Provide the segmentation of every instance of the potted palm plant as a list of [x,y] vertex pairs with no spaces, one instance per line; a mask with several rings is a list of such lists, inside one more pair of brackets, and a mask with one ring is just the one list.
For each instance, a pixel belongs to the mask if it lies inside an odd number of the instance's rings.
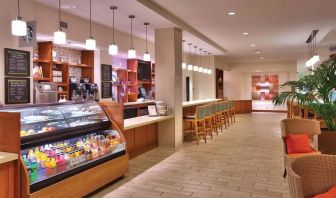
[[294,101],[303,106],[307,107],[319,115],[324,121],[327,128],[323,129],[321,134],[318,138],[319,150],[324,153],[335,154],[336,152],[336,102],[333,96],[336,92],[336,59],[328,59],[320,64],[316,69],[312,70],[311,74],[303,77],[296,81],[289,81],[280,86],[283,87],[291,87],[293,91],[287,91],[281,93],[273,99],[274,106],[280,105],[284,105],[288,101]]

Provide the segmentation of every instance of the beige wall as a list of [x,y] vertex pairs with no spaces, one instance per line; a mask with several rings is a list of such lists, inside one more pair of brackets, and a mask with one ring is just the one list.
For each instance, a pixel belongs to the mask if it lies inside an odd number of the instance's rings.
[[[54,31],[57,30],[58,18],[58,11],[37,3],[32,0],[26,0],[22,1],[21,0],[22,14],[23,19],[28,21],[35,20],[37,21],[37,31],[39,35],[45,36],[51,39]],[[28,50],[32,52],[32,47],[26,48],[18,48],[18,38],[11,35],[11,29],[10,24],[12,19],[16,18],[17,12],[17,1],[10,1],[0,0],[1,4],[0,11],[0,24],[1,28],[0,35],[1,42],[0,43],[0,47],[3,51],[4,48],[10,48]],[[107,50],[108,46],[112,40],[112,29],[105,26],[93,23],[93,35],[97,42],[98,51],[95,54],[95,82],[100,82],[100,63],[108,64],[112,64],[112,57],[109,55]],[[71,15],[63,13],[62,16],[62,20],[69,23],[69,30],[66,31],[68,40],[80,42],[84,44],[89,35],[88,26],[89,28],[89,22],[81,18]],[[130,35],[127,33],[116,31],[115,34],[115,40],[119,47],[119,51],[125,54],[130,46]],[[138,56],[141,58],[145,50],[145,42],[143,39],[135,37],[134,40],[134,46],[137,51]],[[0,70],[0,78],[1,76],[0,85],[1,89],[4,88],[4,81],[2,77],[4,76],[4,70],[3,65],[4,61],[3,52],[0,55],[0,60],[2,67]],[[148,49],[153,59],[155,59],[154,43],[149,42]],[[4,101],[4,91],[2,91],[0,95],[0,101]]]
[[[296,62],[294,61],[292,62],[280,62],[258,63],[248,63],[234,64],[230,64],[230,70],[224,72],[224,96],[233,99],[252,99],[252,94],[251,96],[252,88],[252,75],[263,74],[273,74],[279,76],[279,84],[282,84],[287,81],[296,79]],[[256,109],[270,110],[277,109],[285,109],[285,107],[281,107],[275,108],[274,107],[271,101],[253,101],[253,108]]]

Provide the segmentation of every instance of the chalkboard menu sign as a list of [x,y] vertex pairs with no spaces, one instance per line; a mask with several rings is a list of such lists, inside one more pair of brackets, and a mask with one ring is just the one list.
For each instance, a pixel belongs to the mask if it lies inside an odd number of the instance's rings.
[[27,78],[30,74],[30,52],[28,51],[17,50],[13,49],[5,48],[4,54],[5,52],[5,75],[8,76],[27,76]]
[[102,92],[102,96],[100,97],[105,98],[112,98],[112,83],[110,82],[102,82],[102,87],[101,85]]
[[102,81],[112,81],[112,67],[111,65],[101,64],[101,75]]
[[5,77],[5,104],[13,104],[30,103],[30,79],[28,78],[17,78]]

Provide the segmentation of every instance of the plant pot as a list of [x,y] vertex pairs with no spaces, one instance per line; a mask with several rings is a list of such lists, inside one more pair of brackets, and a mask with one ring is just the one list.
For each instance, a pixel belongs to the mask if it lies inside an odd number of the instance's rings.
[[321,133],[318,137],[318,150],[323,154],[327,154],[336,155],[336,131],[333,131],[321,130]]

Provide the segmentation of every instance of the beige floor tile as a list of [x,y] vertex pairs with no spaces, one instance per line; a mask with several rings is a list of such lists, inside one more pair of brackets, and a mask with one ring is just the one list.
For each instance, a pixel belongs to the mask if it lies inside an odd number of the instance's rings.
[[116,197],[120,198],[137,197],[169,197],[173,198],[196,197],[208,198],[215,197],[236,198],[255,197],[253,198],[278,197],[285,198],[289,197],[288,186],[287,181],[282,178],[283,168],[283,164],[282,143],[280,129],[280,120],[285,118],[286,114],[274,113],[251,113],[253,114],[236,115],[236,123],[217,135],[212,139],[208,138],[208,143],[202,143],[198,146],[193,142],[184,143],[182,147],[177,149],[172,148],[160,147],[152,150],[134,159],[130,160],[130,171],[125,178],[92,196],[96,198],[101,197]]

